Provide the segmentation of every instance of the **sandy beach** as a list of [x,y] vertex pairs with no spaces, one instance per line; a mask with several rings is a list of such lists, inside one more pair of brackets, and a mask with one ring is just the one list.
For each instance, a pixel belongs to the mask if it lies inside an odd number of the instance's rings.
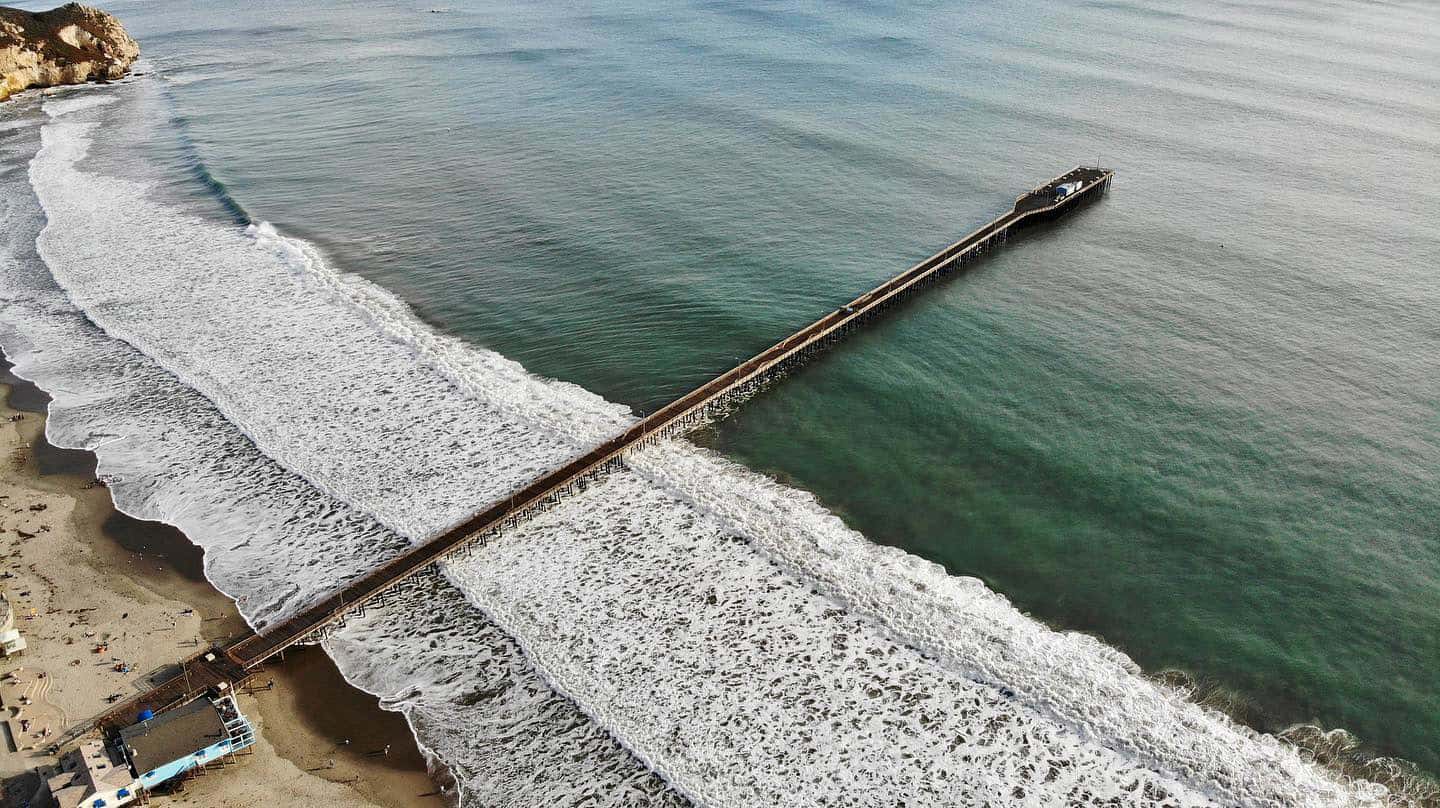
[[[201,552],[171,527],[130,518],[116,511],[106,488],[94,484],[94,457],[90,453],[58,449],[43,440],[45,394],[6,375],[0,412],[0,555],[5,556],[1,584],[14,606],[16,623],[29,645],[21,657],[0,661],[0,702],[10,735],[0,739],[0,775],[6,783],[5,805],[20,805],[29,769],[55,760],[47,750],[69,725],[110,706],[110,700],[134,694],[146,675],[244,627],[233,603],[203,579]],[[310,804],[320,806],[406,806],[447,803],[401,715],[380,710],[375,698],[346,684],[329,658],[317,648],[300,648],[256,678],[239,702],[261,733],[256,745],[233,764],[190,779],[177,794],[153,798],[152,803],[221,806]]]

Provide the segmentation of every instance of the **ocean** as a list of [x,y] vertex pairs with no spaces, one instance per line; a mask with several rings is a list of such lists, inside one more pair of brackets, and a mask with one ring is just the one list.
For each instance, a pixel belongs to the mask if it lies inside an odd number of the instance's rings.
[[116,85],[25,96],[0,110],[0,349],[51,396],[51,442],[93,449],[123,511],[178,526],[205,551],[206,574],[259,627],[489,503],[1005,210],[1019,192],[1083,162],[1118,171],[1103,202],[1016,241],[690,436],[640,452],[620,471],[387,607],[369,610],[325,643],[346,677],[407,717],[423,747],[455,773],[466,805],[1295,805],[1403,804],[1440,771],[1440,100],[1440,11],[1428,4],[1122,2],[1012,3],[600,2],[591,4],[103,2],[143,45],[136,76]]

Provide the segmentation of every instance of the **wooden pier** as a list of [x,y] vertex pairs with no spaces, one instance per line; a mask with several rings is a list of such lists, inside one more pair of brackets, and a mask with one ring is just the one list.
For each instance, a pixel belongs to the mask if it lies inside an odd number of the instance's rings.
[[363,608],[418,574],[436,572],[436,562],[485,544],[622,464],[625,454],[698,425],[710,410],[738,396],[748,395],[769,379],[798,366],[851,331],[935,281],[949,275],[1003,243],[1020,227],[1059,216],[1105,193],[1114,174],[1109,169],[1078,167],[1020,196],[1011,210],[956,242],[662,408],[597,447],[542,476],[456,526],[383,563],[280,622],[182,663],[180,672],[152,690],[88,722],[84,729],[98,725],[121,726],[133,722],[140,709],[164,710],[184,703],[217,688],[237,686],[268,660],[295,644],[316,641],[342,623],[346,615]]

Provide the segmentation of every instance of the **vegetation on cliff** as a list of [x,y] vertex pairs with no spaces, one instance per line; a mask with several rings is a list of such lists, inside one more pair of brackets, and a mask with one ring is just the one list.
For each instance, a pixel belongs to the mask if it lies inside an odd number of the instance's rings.
[[116,18],[106,12],[76,3],[70,3],[47,12],[32,12],[0,6],[0,102],[23,89],[121,78],[139,55],[139,47]]

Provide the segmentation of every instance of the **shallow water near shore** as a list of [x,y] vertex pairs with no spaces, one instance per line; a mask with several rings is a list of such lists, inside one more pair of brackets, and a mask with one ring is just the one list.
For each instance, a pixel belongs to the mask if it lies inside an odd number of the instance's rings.
[[[117,6],[154,61],[150,95],[106,124],[127,137],[94,143],[83,168],[148,184],[147,197],[218,223],[273,222],[257,239],[282,253],[304,236],[336,267],[380,283],[436,328],[644,413],[989,217],[1027,185],[1096,158],[1121,172],[1107,201],[1019,242],[760,396],[702,438],[705,444],[808,492],[866,537],[976,576],[1049,625],[1092,632],[1154,672],[1175,668],[1229,693],[1247,721],[1272,732],[1305,721],[1348,729],[1372,748],[1439,772],[1440,544],[1440,414],[1437,258],[1437,103],[1421,65],[1440,51],[1432,9],[1400,6],[1365,13],[1319,4],[1230,8],[1103,3],[949,9],[614,5],[578,12],[476,4],[434,15],[410,4],[376,2],[331,9],[264,3],[273,26],[205,4]],[[176,338],[107,308],[126,294],[76,270],[62,278],[95,319],[209,397],[270,459],[376,523],[362,527],[386,553],[626,419],[624,409],[572,391],[557,394],[575,422],[535,437],[500,407],[470,438],[502,458],[465,456],[486,478],[394,496],[395,478],[362,477],[340,460],[302,456],[308,434],[258,403],[292,375],[337,371],[277,345],[265,377],[208,378],[205,351],[227,354],[222,331],[193,365],[169,361]],[[362,409],[355,441],[404,430],[384,407],[409,406],[447,424],[472,416],[419,376],[409,376],[410,401]],[[170,115],[173,134],[131,138],[147,122]],[[532,560],[509,550],[494,563],[527,570]],[[497,592],[482,603],[492,617],[512,607]],[[179,326],[209,309],[175,308]],[[357,347],[334,363],[374,361]]]

